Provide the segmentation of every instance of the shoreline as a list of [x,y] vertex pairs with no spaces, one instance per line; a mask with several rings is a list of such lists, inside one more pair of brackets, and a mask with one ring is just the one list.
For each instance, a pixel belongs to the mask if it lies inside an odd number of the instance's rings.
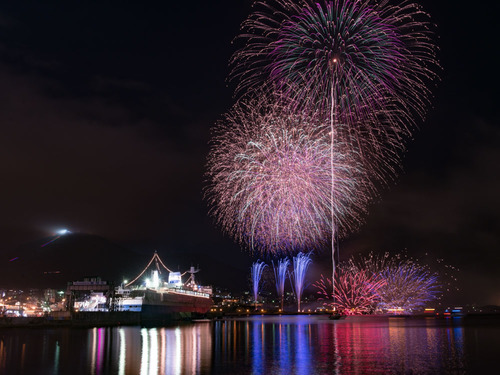
[[[316,317],[320,316],[329,317],[329,314],[321,313],[263,313],[261,312],[217,315],[212,314],[200,315],[188,313],[174,313],[152,318],[152,317],[145,318],[140,312],[88,312],[84,313],[78,313],[62,318],[58,318],[49,316],[41,317],[0,317],[0,328],[78,328],[111,327],[130,326],[153,327],[170,326],[185,323],[209,322],[258,317],[272,317],[279,318],[281,317],[306,316]],[[358,315],[344,316],[342,320],[361,319],[386,318],[395,319],[417,319],[456,320],[472,321],[477,320],[500,320],[500,313],[472,313],[459,316],[427,315],[423,314],[409,315],[392,315],[386,314]]]

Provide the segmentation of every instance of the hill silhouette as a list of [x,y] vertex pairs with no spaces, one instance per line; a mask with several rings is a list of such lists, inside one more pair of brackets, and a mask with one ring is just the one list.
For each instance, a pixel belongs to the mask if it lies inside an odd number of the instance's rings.
[[0,257],[1,268],[0,279],[0,287],[15,288],[65,288],[69,281],[83,280],[84,277],[92,277],[99,276],[103,280],[118,283],[126,277],[132,277],[138,274],[147,263],[148,257],[116,244],[100,236],[76,233],[71,233],[62,236],[51,242],[56,236],[25,244],[8,254]]

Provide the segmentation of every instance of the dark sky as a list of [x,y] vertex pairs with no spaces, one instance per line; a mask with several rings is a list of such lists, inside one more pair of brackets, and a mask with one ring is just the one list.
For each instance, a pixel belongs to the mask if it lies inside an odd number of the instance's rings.
[[[231,106],[233,87],[226,85],[228,59],[234,50],[231,42],[250,9],[251,1],[103,2],[98,1],[18,2],[0,3],[0,109],[1,235],[0,254],[3,265],[19,246],[51,235],[62,226],[75,232],[95,234],[147,255],[156,248],[166,262],[177,262],[179,253],[193,262],[206,258],[241,269],[241,279],[225,278],[219,268],[204,269],[203,280],[223,286],[244,285],[252,257],[214,227],[202,198],[203,176],[211,125]],[[441,63],[444,69],[427,121],[421,124],[406,152],[402,173],[383,192],[371,209],[365,225],[340,245],[341,260],[356,252],[407,250],[410,255],[429,253],[459,267],[463,295],[456,302],[500,303],[500,227],[499,170],[500,160],[498,31],[495,27],[499,7],[494,0],[480,6],[452,0],[432,1],[421,1],[438,26]],[[314,257],[316,264],[327,263],[330,256],[327,251]]]

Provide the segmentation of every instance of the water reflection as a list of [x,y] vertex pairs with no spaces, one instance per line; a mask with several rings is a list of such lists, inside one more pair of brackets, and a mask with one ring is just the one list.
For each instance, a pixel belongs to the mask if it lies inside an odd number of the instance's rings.
[[[216,358],[215,369],[219,373],[240,372],[258,374],[262,373],[287,374],[335,373],[341,374],[402,373],[431,373],[449,369],[460,372],[465,368],[463,327],[440,327],[433,318],[432,324],[424,320],[413,321],[402,318],[372,318],[360,317],[336,322],[303,316],[274,318],[264,317],[257,317],[239,321],[226,321],[216,322],[214,326],[214,350]],[[231,356],[236,353],[232,345],[239,345],[238,353],[242,353],[237,362],[231,360]]]
[[120,346],[119,363],[119,367],[118,374],[121,375],[125,375],[126,354],[126,347],[125,332],[123,328],[119,329]]
[[[127,330],[128,336],[125,342],[131,346],[133,350],[129,354],[129,358],[126,358],[126,350],[121,351],[120,355],[119,362],[124,364],[124,371],[120,373],[131,374],[137,373],[144,374],[199,374],[202,370],[202,364],[209,364],[211,361],[211,350],[212,346],[210,329],[208,324],[202,324],[200,325],[170,328],[142,328],[140,332],[141,339],[134,337],[137,333],[137,329],[123,328],[120,329],[124,336]],[[140,362],[134,356],[136,342],[141,342],[141,352]],[[136,368],[138,362],[141,368]]]
[[[257,317],[244,320],[218,321],[214,324],[214,350],[216,361],[214,365],[216,373],[231,373],[232,369],[246,369],[245,374],[249,372],[246,364],[250,365],[250,373],[258,374],[265,373],[281,374],[298,373],[309,373],[314,366],[312,351],[316,344],[313,340],[313,333],[318,331],[316,322],[308,317],[293,317],[273,318]],[[238,357],[234,359],[235,353],[241,353]]]
[[432,319],[419,319],[362,317],[330,322],[326,317],[293,316],[272,317],[256,317],[161,328],[126,327],[83,329],[0,329],[0,374],[121,374],[259,374],[263,373],[282,374],[321,374],[325,373],[348,374],[403,373],[451,373],[476,372],[497,361],[497,354],[493,348],[500,346],[500,322],[492,325],[466,325],[459,321]]
[[150,375],[155,374],[195,374],[202,373],[204,366],[210,365],[211,361],[212,344],[210,326],[209,324],[201,324],[180,327],[166,328],[143,328],[131,327],[109,328],[96,328],[89,331],[88,343],[89,373],[97,375],[110,373],[117,373],[121,375],[132,374]]

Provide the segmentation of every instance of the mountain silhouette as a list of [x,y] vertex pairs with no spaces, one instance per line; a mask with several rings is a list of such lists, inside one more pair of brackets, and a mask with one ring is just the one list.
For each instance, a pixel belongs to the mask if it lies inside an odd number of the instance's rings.
[[55,236],[24,244],[9,254],[0,257],[1,270],[0,277],[0,287],[13,288],[66,288],[67,282],[81,280],[86,277],[100,277],[105,281],[119,283],[128,277],[134,277],[140,273],[149,260],[148,257],[116,244],[100,236],[76,233],[70,233],[59,237]]

